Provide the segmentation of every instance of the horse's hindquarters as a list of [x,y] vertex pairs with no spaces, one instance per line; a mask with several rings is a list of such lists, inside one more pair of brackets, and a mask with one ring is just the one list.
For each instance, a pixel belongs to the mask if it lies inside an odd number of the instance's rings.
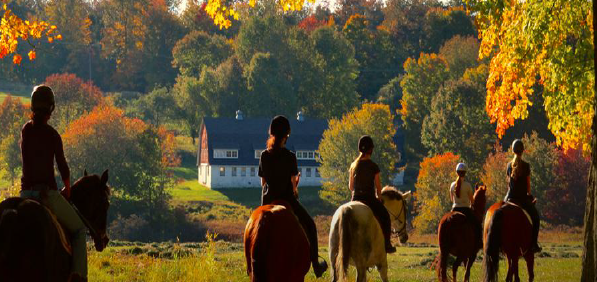
[[249,273],[253,281],[287,281],[291,282],[303,280],[310,267],[309,252],[309,245],[305,233],[293,213],[289,210],[281,206],[268,205],[260,207],[254,211],[247,225],[245,232],[245,254],[247,258]]

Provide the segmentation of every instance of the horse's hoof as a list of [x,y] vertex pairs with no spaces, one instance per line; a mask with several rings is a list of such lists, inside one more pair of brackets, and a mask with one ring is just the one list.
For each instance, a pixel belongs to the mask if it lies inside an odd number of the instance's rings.
[[318,262],[313,264],[313,269],[314,273],[317,278],[320,278],[323,274],[327,270],[328,266],[326,261],[322,259],[321,263],[318,258]]
[[392,246],[386,248],[386,253],[391,254],[396,252],[397,251],[396,247]]

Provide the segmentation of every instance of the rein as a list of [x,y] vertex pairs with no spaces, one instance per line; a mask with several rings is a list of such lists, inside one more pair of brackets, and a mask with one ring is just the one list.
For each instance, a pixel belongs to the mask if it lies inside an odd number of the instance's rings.
[[91,224],[87,219],[78,209],[72,202],[69,202],[77,214],[81,219],[86,227],[87,227],[89,231],[91,236],[95,239],[95,238],[99,238],[97,233],[95,229],[93,228]]
[[[402,209],[401,209],[399,214],[397,215],[393,214],[391,210],[387,209],[388,212],[393,218],[392,222],[394,220],[401,222],[400,217],[401,216],[406,213],[406,204],[404,200],[400,200],[402,201]],[[401,229],[395,232],[399,233],[399,234],[405,231],[406,227],[406,223],[405,221]],[[406,222],[406,217],[405,220]]]

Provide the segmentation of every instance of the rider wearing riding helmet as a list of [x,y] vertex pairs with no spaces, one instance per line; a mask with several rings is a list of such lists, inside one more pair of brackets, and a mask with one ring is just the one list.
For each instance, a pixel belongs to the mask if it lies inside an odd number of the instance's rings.
[[453,203],[452,208],[452,212],[459,212],[464,214],[468,220],[473,225],[477,241],[477,246],[482,246],[482,229],[481,224],[474,214],[471,208],[473,201],[474,192],[470,183],[465,180],[467,169],[466,163],[459,163],[456,167],[456,172],[458,176],[456,180],[450,184],[450,198]]
[[396,248],[392,246],[391,239],[391,220],[388,212],[381,200],[381,193],[380,170],[377,164],[370,159],[373,152],[374,146],[371,136],[365,135],[359,139],[358,145],[359,155],[350,167],[349,185],[352,195],[352,201],[358,201],[363,203],[370,208],[380,224],[385,240],[385,248],[387,253],[392,253],[396,252]]
[[283,116],[277,116],[272,119],[269,129],[269,133],[270,137],[267,142],[267,149],[262,152],[260,158],[258,175],[261,177],[262,191],[261,205],[267,205],[279,199],[288,203],[301,224],[309,240],[311,261],[316,277],[321,277],[327,268],[327,264],[324,259],[320,264],[318,257],[318,240],[316,226],[312,218],[298,200],[298,186],[300,179],[300,174],[298,171],[296,155],[287,149],[285,145],[291,131],[289,122],[287,118]]
[[519,139],[515,139],[512,145],[512,150],[515,154],[514,158],[507,166],[507,173],[509,189],[505,198],[506,202],[511,202],[523,208],[531,217],[533,227],[532,242],[532,247],[534,252],[540,252],[541,248],[538,244],[538,236],[540,225],[540,220],[538,212],[534,204],[534,200],[531,194],[530,179],[531,170],[529,163],[528,163],[521,159],[524,151],[524,143]]
[[65,187],[63,192],[66,198],[70,197],[70,171],[64,155],[61,137],[55,129],[47,123],[55,107],[54,93],[50,87],[43,85],[34,87],[31,98],[31,119],[22,128],[20,145],[21,149],[22,162],[21,197],[34,199],[43,202],[56,217],[59,222],[71,235],[71,242],[73,251],[72,264],[73,274],[70,281],[76,280],[87,281],[87,266],[86,229],[81,219],[65,198],[59,193],[54,174],[54,159],[55,159]]

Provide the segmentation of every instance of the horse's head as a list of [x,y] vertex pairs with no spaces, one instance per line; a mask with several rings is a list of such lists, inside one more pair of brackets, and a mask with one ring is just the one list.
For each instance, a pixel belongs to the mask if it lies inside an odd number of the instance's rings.
[[478,216],[483,216],[486,204],[486,191],[487,189],[485,185],[481,184],[477,184],[475,188],[475,192],[473,198],[473,202],[472,207],[475,212]]
[[101,251],[106,247],[109,241],[106,230],[107,214],[110,203],[109,199],[111,191],[107,185],[108,177],[108,169],[101,176],[95,175],[88,175],[85,170],[84,176],[75,182],[71,189],[71,199],[73,203],[85,218],[93,230],[91,233],[94,240],[96,250]]
[[381,197],[384,205],[388,211],[390,215],[392,222],[396,223],[397,230],[401,244],[406,243],[408,239],[407,226],[407,202],[411,196],[411,192],[409,191],[405,193],[399,192],[395,187],[387,186],[382,189]]

